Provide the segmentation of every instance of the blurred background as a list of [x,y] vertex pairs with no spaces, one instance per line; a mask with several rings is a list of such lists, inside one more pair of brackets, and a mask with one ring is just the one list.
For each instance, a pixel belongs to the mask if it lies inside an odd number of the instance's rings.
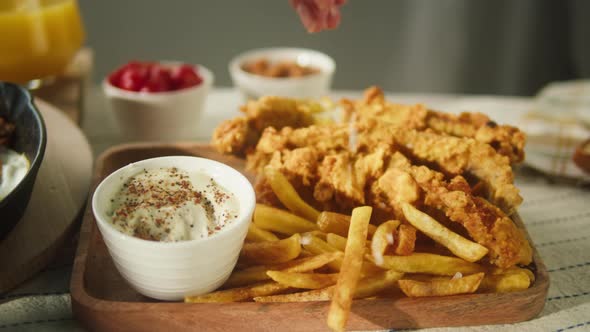
[[580,0],[495,0],[349,0],[342,10],[342,23],[338,30],[313,34],[307,34],[287,0],[193,0],[155,1],[79,0],[87,34],[86,44],[94,49],[96,62],[94,80],[99,81],[110,71],[129,60],[172,59],[204,64],[213,70],[216,76],[216,86],[231,86],[227,65],[232,57],[245,50],[268,46],[292,46],[316,49],[331,55],[338,62],[333,87],[337,89],[359,89],[376,84],[391,92],[422,92],[532,95],[549,81],[590,77],[590,21],[586,18],[590,10],[590,1]]

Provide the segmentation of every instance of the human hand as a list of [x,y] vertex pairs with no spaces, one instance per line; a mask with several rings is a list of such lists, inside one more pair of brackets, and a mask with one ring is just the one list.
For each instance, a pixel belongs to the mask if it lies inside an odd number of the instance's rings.
[[340,7],[344,4],[346,0],[289,0],[292,7],[295,9],[308,32],[312,33],[319,32],[326,29],[334,29],[340,24]]

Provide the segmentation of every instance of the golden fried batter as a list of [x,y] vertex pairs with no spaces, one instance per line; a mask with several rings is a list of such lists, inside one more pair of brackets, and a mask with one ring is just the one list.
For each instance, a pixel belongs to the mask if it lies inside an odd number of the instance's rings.
[[[498,126],[482,114],[462,114],[458,116],[430,111],[422,105],[397,105],[386,102],[382,92],[376,88],[369,88],[360,101],[343,100],[345,123],[333,124],[314,124],[312,104],[281,98],[263,98],[256,102],[250,102],[243,110],[247,116],[226,122],[217,128],[214,142],[222,152],[238,154],[247,151],[247,168],[261,173],[262,167],[269,165],[281,171],[304,197],[319,209],[349,214],[353,207],[367,204],[374,207],[374,220],[405,219],[399,203],[407,202],[438,216],[489,249],[489,261],[500,267],[509,267],[519,263],[530,264],[532,254],[530,246],[520,230],[508,216],[523,201],[514,185],[511,163],[523,160],[524,135],[518,129],[508,126]],[[279,204],[263,178],[257,184],[258,199],[271,204]],[[405,224],[407,239],[415,239],[415,229]],[[409,253],[414,249],[409,247],[399,252]]]
[[345,120],[356,122],[359,130],[370,131],[378,127],[396,127],[421,131],[429,129],[437,133],[460,137],[472,138],[480,142],[488,144],[494,148],[498,153],[507,157],[511,163],[521,162],[524,158],[525,134],[516,128],[508,125],[499,125],[489,119],[486,115],[479,113],[464,113],[456,115],[428,110],[423,104],[409,105],[404,105],[388,103],[385,99],[382,91],[376,87],[372,87],[366,90],[364,98],[358,101],[343,100],[342,105],[345,111]]

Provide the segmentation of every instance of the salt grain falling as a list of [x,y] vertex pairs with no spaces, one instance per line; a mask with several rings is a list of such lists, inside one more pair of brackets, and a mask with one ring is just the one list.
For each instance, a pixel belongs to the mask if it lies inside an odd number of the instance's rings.
[[302,236],[300,242],[301,245],[309,245],[311,242],[311,236],[310,234],[306,234]]
[[379,266],[383,265],[384,261],[383,255],[377,251],[375,251],[371,254],[373,254],[374,261],[377,266]]
[[386,239],[388,243],[389,244],[393,245],[394,243],[394,239],[393,234],[389,233],[390,234],[386,234]]

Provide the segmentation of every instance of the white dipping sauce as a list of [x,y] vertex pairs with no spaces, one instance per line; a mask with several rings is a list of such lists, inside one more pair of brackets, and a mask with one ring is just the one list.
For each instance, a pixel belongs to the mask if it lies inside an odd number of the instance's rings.
[[121,189],[111,200],[111,222],[117,229],[123,233],[147,240],[171,242],[205,238],[223,229],[225,225],[237,218],[238,202],[234,195],[226,190],[218,184],[209,176],[203,173],[193,172],[189,173],[175,168],[158,168],[156,169],[145,169],[125,182]]
[[24,154],[20,154],[12,150],[2,146],[0,146],[0,158],[2,170],[0,180],[0,201],[4,199],[22,180],[26,175],[30,167],[30,163]]

